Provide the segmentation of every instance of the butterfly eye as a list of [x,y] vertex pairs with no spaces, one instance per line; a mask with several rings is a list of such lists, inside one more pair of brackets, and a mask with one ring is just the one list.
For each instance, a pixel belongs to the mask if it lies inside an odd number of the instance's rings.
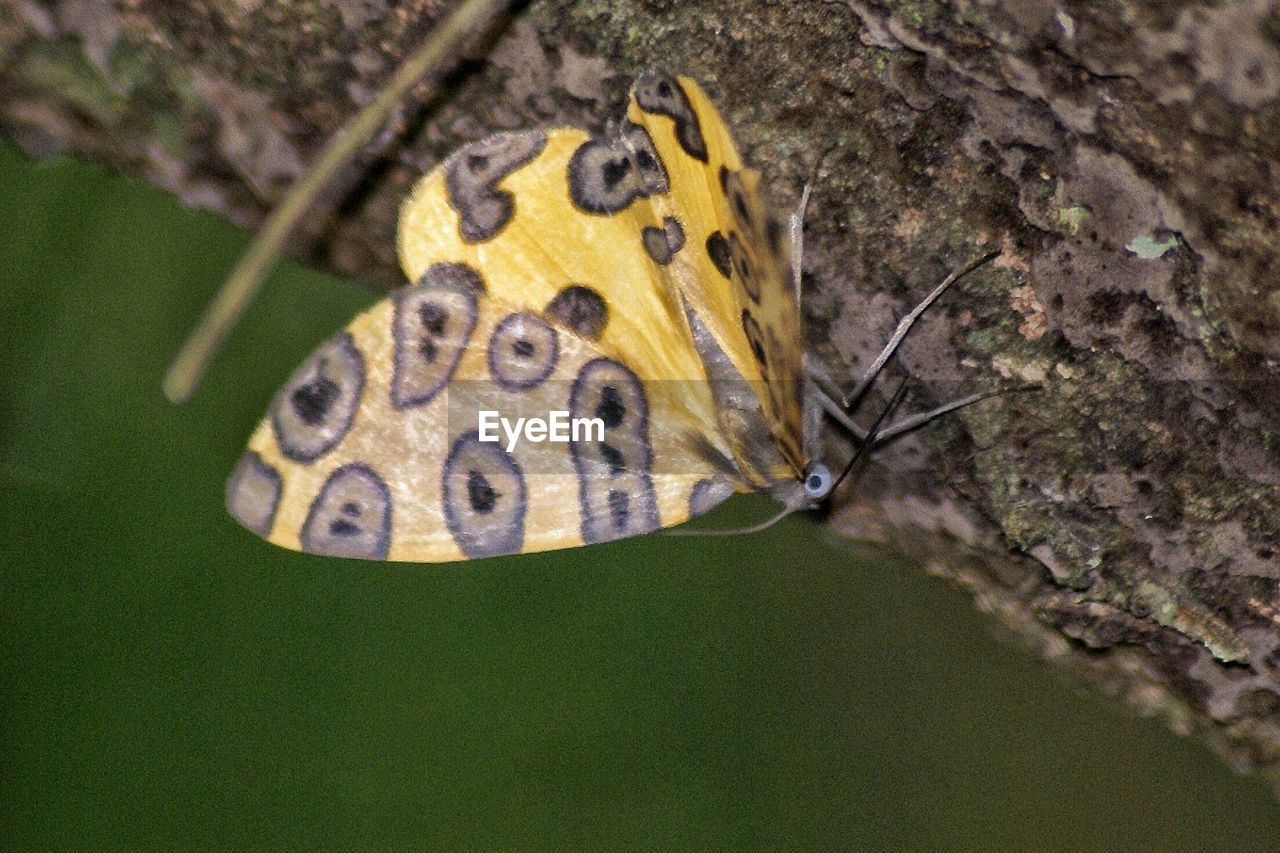
[[819,501],[827,497],[831,490],[833,485],[832,475],[827,467],[819,462],[810,465],[804,475],[804,488],[806,496],[813,501]]

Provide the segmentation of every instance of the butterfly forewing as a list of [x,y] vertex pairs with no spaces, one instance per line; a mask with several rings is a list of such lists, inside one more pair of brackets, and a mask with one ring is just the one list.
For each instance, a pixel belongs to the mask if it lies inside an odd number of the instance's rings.
[[[629,120],[647,129],[672,177],[670,193],[653,200],[663,215],[680,223],[691,250],[673,261],[669,268],[673,282],[744,381],[755,387],[774,444],[785,458],[792,474],[802,471],[806,462],[801,445],[802,426],[800,318],[791,271],[791,248],[786,228],[767,198],[757,173],[744,167],[725,123],[700,87],[690,79],[653,71],[641,76],[632,87]],[[786,472],[773,470],[770,477],[787,476]]]

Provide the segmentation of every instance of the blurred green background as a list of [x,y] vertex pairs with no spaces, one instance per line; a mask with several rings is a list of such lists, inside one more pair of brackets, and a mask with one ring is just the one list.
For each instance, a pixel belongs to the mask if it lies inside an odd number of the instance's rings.
[[[1065,685],[1016,646],[998,640],[964,594],[901,563],[862,558],[802,517],[753,538],[688,539],[657,536],[568,552],[445,566],[371,565],[294,554],[260,543],[223,513],[223,481],[275,389],[310,350],[374,297],[352,285],[285,264],[236,332],[192,404],[170,407],[157,390],[166,362],[247,239],[215,216],[188,212],[164,194],[73,162],[32,163],[0,146],[0,664],[3,674],[0,840],[5,849],[503,848],[1048,849],[1268,850],[1280,841],[1280,811],[1262,780],[1233,776],[1201,745]],[[768,501],[737,498],[711,517],[714,526],[744,525],[768,512]]]

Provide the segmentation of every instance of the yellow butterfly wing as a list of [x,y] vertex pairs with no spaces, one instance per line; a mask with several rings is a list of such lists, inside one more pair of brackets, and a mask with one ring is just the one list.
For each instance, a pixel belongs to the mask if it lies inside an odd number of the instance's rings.
[[[664,384],[643,381],[625,364],[554,317],[514,306],[488,292],[486,272],[459,261],[429,265],[416,284],[378,303],[315,352],[281,389],[228,483],[228,509],[242,524],[275,544],[299,551],[380,560],[434,562],[565,548],[637,534],[678,523],[717,504],[732,492],[727,479],[706,461],[687,407],[651,390]],[[510,419],[564,412],[566,421],[599,419],[599,433],[565,431],[568,441],[509,440],[503,430],[486,429],[479,416],[486,410]]]
[[759,489],[771,480],[744,463],[733,429],[725,427],[723,409],[712,393],[702,355],[689,343],[692,335],[685,312],[689,299],[673,280],[672,270],[706,248],[686,240],[683,217],[670,202],[683,175],[669,171],[646,128],[626,121],[592,137],[580,129],[502,133],[463,147],[418,184],[403,208],[398,238],[402,266],[411,281],[438,257],[466,258],[492,271],[492,292],[523,308],[543,310],[574,321],[578,332],[613,352],[643,378],[662,382],[653,390],[687,406],[710,450],[719,458],[739,461],[737,478]]
[[[375,306],[313,355],[280,392],[228,484],[228,505],[236,519],[277,544],[303,551],[393,560],[435,561],[569,547],[676,524],[722,500],[731,491],[714,404],[679,306],[654,255],[651,207],[634,203],[667,187],[659,163],[649,160],[649,173],[627,172],[636,160],[628,153],[645,144],[633,127],[630,139],[591,136],[575,129],[500,134],[464,147],[420,181],[403,208],[398,238],[402,265],[414,286]],[[478,439],[481,410],[509,418],[603,412],[608,434],[601,442],[520,443],[510,448]],[[546,370],[529,372],[550,352]]]
[[706,371],[688,338],[684,316],[661,267],[651,256],[653,212],[643,199],[668,189],[669,181],[660,163],[650,158],[647,168],[636,166],[629,152],[637,147],[651,149],[639,128],[593,137],[580,129],[506,132],[463,147],[418,183],[402,210],[398,237],[401,265],[410,281],[416,281],[430,265],[445,257],[485,270],[487,291],[514,307],[548,314],[623,361],[671,401],[684,403],[699,432],[719,443],[715,404],[705,383]]
[[[687,242],[696,249],[673,257],[668,273],[735,368],[750,383],[763,383],[763,393],[758,394],[772,438],[794,473],[802,473],[808,461],[802,448],[803,416],[800,382],[803,356],[800,317],[791,263],[791,248],[786,227],[768,202],[757,172],[744,167],[726,125],[701,88],[691,79],[650,70],[632,86],[627,119],[646,130],[670,178],[670,192],[651,199],[661,218],[673,217],[681,223]],[[785,476],[782,471],[767,472],[772,480]]]

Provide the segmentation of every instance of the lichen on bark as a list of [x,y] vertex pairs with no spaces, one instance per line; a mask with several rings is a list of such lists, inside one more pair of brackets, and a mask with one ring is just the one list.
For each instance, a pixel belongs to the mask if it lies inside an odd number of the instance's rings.
[[[1185,2],[1002,0],[948,4],[831,0],[809,4],[541,1],[526,6],[429,107],[409,102],[298,238],[296,252],[381,285],[397,282],[392,239],[398,202],[414,179],[457,145],[501,128],[601,123],[618,107],[632,74],[658,64],[704,80],[783,204],[812,185],[806,232],[805,307],[810,349],[832,375],[853,375],[872,357],[900,314],[946,272],[990,247],[1004,250],[993,267],[959,285],[913,334],[900,357],[921,405],[1000,383],[1040,382],[1042,391],[1000,397],[890,447],[830,514],[836,528],[880,540],[956,580],[1050,661],[1187,731],[1202,731],[1235,765],[1280,774],[1280,248],[1280,13],[1269,1]],[[190,203],[252,227],[440,14],[444,3],[317,0],[307,3],[10,0],[0,7],[0,127],[36,156],[66,149],[149,179]]]

